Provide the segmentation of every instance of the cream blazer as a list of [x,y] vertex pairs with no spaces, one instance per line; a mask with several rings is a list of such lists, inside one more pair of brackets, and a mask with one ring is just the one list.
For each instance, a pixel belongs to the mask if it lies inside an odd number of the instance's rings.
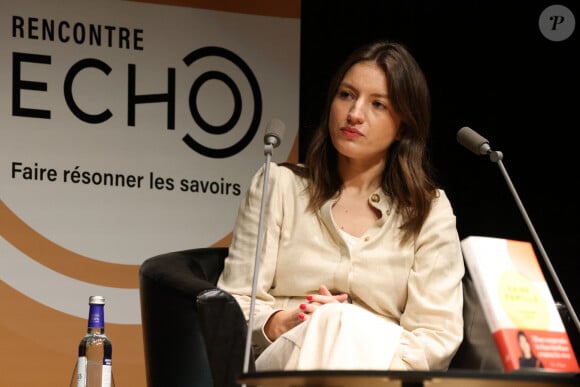
[[[271,343],[264,333],[263,327],[271,314],[280,309],[292,309],[305,302],[306,295],[317,293],[320,285],[324,284],[332,291],[349,293],[353,303],[400,325],[404,329],[394,361],[397,369],[446,369],[463,338],[463,322],[462,315],[463,297],[461,280],[464,274],[464,266],[454,212],[444,191],[440,190],[418,237],[404,246],[399,245],[402,218],[387,196],[380,188],[369,197],[369,203],[381,211],[382,217],[361,237],[361,242],[349,248],[332,219],[331,208],[337,198],[327,201],[315,214],[307,210],[308,196],[305,190],[305,181],[286,168],[271,162],[264,224],[263,242],[257,287],[252,336],[253,350],[258,354]],[[241,203],[224,269],[218,281],[218,287],[234,295],[247,317],[249,313],[264,170],[262,166],[254,176]]]

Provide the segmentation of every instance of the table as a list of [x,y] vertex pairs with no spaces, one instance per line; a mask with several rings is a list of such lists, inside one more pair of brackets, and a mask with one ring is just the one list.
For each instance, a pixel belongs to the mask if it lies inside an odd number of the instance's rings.
[[424,387],[428,386],[441,387],[529,387],[580,386],[580,373],[571,373],[540,371],[535,370],[527,371],[515,371],[508,373],[460,370],[438,371],[404,371],[314,370],[312,371],[282,371],[252,372],[241,375],[237,382],[243,385],[257,387],[353,387],[357,386],[366,387]]

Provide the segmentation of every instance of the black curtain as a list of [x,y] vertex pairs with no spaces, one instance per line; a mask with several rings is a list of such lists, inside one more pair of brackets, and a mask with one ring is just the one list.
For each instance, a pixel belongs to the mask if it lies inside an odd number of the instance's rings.
[[[469,126],[488,139],[492,148],[503,153],[503,163],[525,207],[568,297],[577,313],[580,307],[578,230],[580,211],[575,186],[578,175],[576,134],[580,129],[578,110],[580,88],[578,50],[579,26],[566,40],[554,41],[545,38],[539,27],[540,14],[550,5],[559,4],[568,8],[579,22],[580,4],[576,1],[509,1],[359,0],[302,0],[301,11],[300,159],[303,158],[312,128],[318,123],[330,76],[346,54],[361,43],[378,38],[389,38],[406,44],[425,72],[432,92],[432,121],[431,154],[439,182],[450,198],[457,216],[460,238],[477,234],[535,242],[497,165],[486,156],[477,156],[458,144],[455,137],[460,127]],[[534,243],[542,267],[556,302],[562,299]],[[569,332],[574,342],[578,343],[577,332]]]

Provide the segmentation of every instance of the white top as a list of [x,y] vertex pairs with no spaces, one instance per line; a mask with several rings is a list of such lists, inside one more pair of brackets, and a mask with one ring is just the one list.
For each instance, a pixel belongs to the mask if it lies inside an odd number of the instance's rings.
[[340,228],[340,233],[349,247],[350,248],[354,247],[355,245],[361,241],[361,238],[348,233],[341,229]]

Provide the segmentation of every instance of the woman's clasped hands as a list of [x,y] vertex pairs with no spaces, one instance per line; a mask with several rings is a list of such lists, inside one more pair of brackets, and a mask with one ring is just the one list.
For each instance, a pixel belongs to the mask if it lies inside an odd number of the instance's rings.
[[286,332],[308,319],[322,305],[330,303],[342,303],[349,300],[349,295],[346,293],[334,294],[324,285],[320,285],[318,294],[312,294],[307,296],[305,302],[300,304],[297,309],[287,310],[280,310],[272,315],[264,327],[265,332],[269,339],[273,341]]

